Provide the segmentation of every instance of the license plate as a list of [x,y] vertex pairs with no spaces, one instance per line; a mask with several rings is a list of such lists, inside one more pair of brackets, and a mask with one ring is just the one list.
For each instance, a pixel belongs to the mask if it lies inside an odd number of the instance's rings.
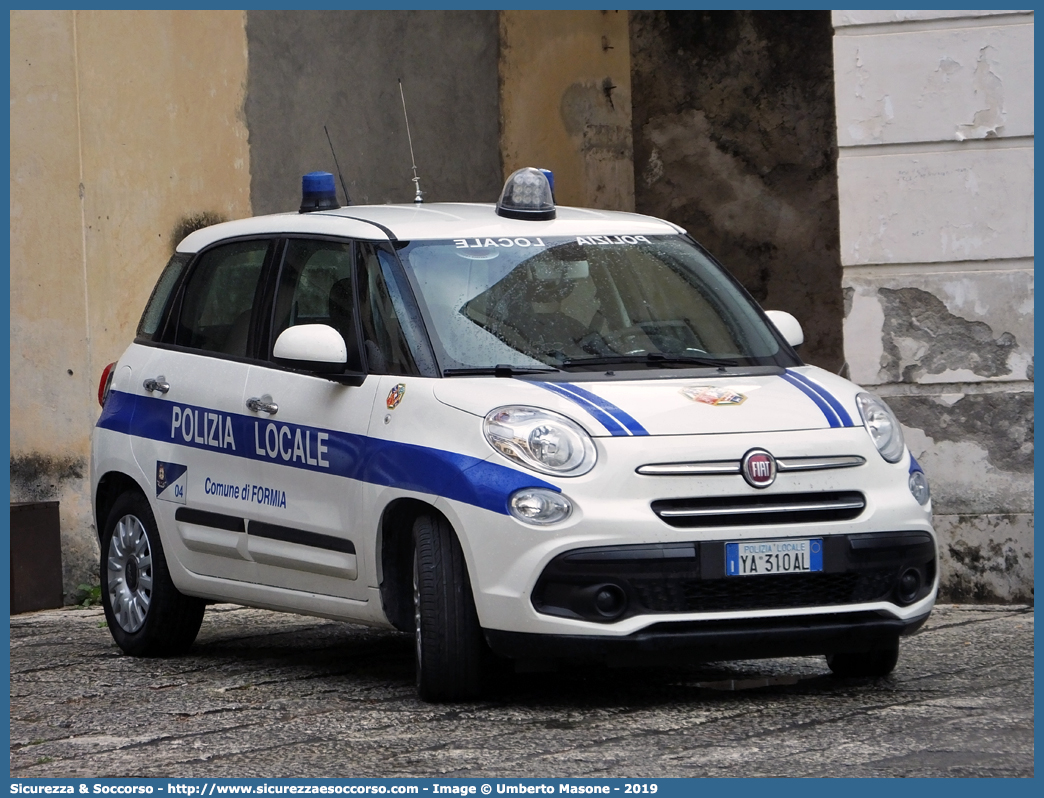
[[819,572],[823,571],[822,560],[822,539],[788,539],[786,540],[758,540],[726,543],[726,575],[734,576]]

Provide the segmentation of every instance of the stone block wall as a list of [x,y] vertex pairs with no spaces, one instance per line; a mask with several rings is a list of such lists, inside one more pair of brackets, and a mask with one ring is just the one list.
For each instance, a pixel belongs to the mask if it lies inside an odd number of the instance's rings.
[[945,599],[1032,601],[1033,583],[1033,13],[1009,11],[981,12],[833,11],[841,255],[845,298],[844,351],[853,379],[884,397],[904,424],[908,444],[930,478],[940,545]]

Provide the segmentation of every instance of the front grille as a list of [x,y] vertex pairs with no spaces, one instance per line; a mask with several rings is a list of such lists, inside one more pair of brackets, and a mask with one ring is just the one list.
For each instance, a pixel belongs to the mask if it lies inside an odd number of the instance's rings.
[[860,603],[886,598],[893,590],[898,574],[890,569],[830,574],[816,573],[738,577],[710,580],[684,579],[631,579],[629,583],[639,604],[650,612],[706,612],[827,606]]
[[658,517],[673,527],[686,528],[788,524],[809,524],[851,520],[859,516],[865,508],[865,499],[862,493],[854,491],[730,496],[663,500],[654,501],[651,506]]

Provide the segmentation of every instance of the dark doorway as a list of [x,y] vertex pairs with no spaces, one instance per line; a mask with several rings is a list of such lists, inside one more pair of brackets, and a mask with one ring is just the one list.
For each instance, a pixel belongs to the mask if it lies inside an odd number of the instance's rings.
[[720,259],[764,307],[793,313],[804,327],[806,344],[799,350],[806,361],[837,372],[843,362],[843,319],[836,167],[837,158],[831,23],[829,11],[643,11],[630,13],[636,210],[677,222]]

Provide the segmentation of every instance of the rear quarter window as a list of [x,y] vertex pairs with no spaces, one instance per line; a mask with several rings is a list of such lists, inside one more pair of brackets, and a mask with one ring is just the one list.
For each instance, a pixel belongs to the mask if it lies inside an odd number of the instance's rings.
[[162,323],[173,291],[192,256],[184,253],[175,253],[168,262],[154,288],[138,326],[136,334],[137,339],[153,340]]

